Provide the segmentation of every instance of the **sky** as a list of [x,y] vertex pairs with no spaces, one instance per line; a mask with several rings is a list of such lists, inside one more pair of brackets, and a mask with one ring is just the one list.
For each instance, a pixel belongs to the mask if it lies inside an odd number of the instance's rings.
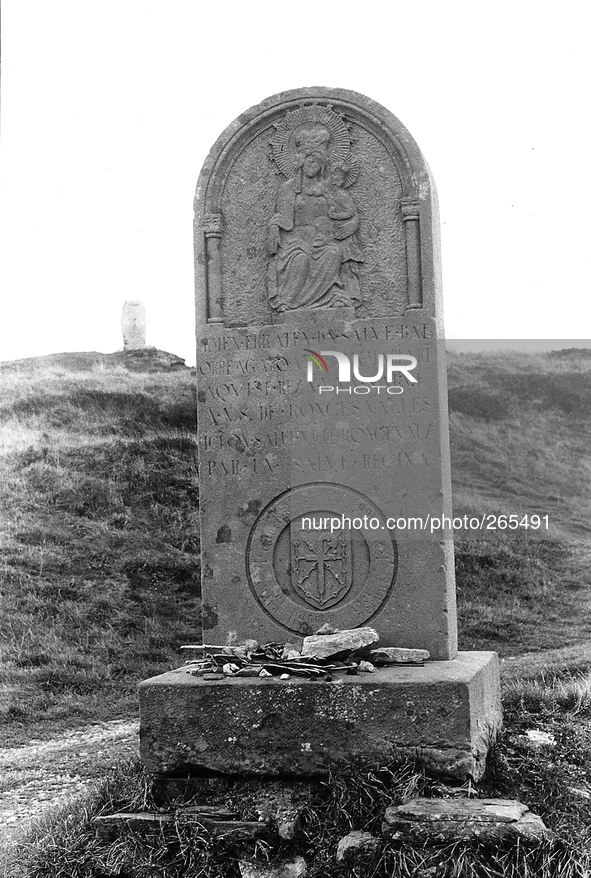
[[143,300],[147,316],[147,343],[194,362],[193,259],[192,216],[196,181],[207,153],[224,128],[245,110],[277,92],[307,86],[335,86],[363,93],[390,109],[411,132],[432,169],[440,201],[446,337],[453,339],[484,339],[495,348],[504,340],[553,340],[549,347],[591,344],[582,337],[591,336],[591,259],[589,209],[591,198],[591,3],[565,0],[559,4],[528,0],[417,2],[296,2],[207,3],[187,0],[4,0],[2,8],[2,66],[0,272],[0,361],[65,351],[114,351],[122,346],[121,311],[125,300]]

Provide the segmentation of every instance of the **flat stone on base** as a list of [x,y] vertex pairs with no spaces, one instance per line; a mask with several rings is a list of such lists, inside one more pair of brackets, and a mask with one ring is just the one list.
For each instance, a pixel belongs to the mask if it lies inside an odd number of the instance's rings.
[[226,678],[210,680],[192,676],[183,667],[140,683],[140,755],[148,771],[162,775],[188,775],[211,771],[232,774],[277,776],[294,775],[313,777],[326,775],[330,766],[343,760],[385,761],[400,756],[413,757],[431,771],[463,780],[482,776],[487,751],[501,725],[501,709],[498,658],[494,652],[462,652],[452,661],[429,662],[423,667],[385,667],[370,675],[336,675],[330,683],[300,678]]

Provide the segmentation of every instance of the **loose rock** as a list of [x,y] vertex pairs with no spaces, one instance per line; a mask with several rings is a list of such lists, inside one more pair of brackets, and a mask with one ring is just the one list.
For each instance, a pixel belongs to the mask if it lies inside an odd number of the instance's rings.
[[556,739],[554,735],[550,733],[537,729],[530,729],[525,732],[525,736],[529,744],[535,747],[541,747],[543,746],[552,747],[556,746]]
[[304,783],[291,783],[287,784],[275,783],[267,781],[259,796],[255,797],[256,809],[260,819],[275,825],[280,838],[286,841],[293,841],[296,837],[300,830],[304,813],[310,802],[310,787]]
[[552,832],[548,830],[540,817],[531,813],[526,805],[516,800],[490,799],[434,799],[416,798],[402,805],[387,808],[381,832],[388,840],[410,840],[429,843],[455,840],[517,838],[524,840],[536,840],[552,837]]
[[328,623],[324,623],[315,633],[317,635],[325,635],[338,633],[340,629],[339,629],[332,625]]
[[379,634],[373,629],[368,627],[343,630],[333,634],[315,635],[304,638],[302,650],[302,656],[314,656],[319,659],[328,658],[346,652],[354,652],[379,641]]
[[101,815],[93,818],[93,823],[102,838],[116,838],[120,832],[126,829],[131,829],[135,831],[155,831],[160,832],[163,826],[179,821],[191,823],[201,826],[210,835],[223,838],[228,841],[249,841],[257,838],[267,833],[267,823],[229,819],[220,819],[220,815],[205,812],[199,809],[189,809],[174,816],[166,813],[144,812],[119,812],[109,815]]
[[379,848],[381,843],[379,839],[367,832],[359,830],[354,830],[340,840],[337,847],[336,858],[337,863],[351,861],[357,854],[364,853],[375,853]]

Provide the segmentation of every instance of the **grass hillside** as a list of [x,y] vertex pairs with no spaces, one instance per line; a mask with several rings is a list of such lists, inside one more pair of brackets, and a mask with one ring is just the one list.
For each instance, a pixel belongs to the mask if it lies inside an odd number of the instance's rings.
[[[591,665],[591,649],[577,650],[575,646],[591,639],[591,452],[591,351],[583,348],[534,355],[515,352],[448,354],[448,367],[454,515],[486,514],[549,515],[549,532],[528,530],[491,533],[489,541],[456,541],[456,563],[461,645],[465,648],[496,649],[502,656],[538,650],[571,648],[569,661],[584,668]],[[565,662],[565,654],[557,652],[555,662]]]
[[[0,722],[13,742],[41,735],[43,724],[60,725],[135,714],[137,681],[179,663],[178,645],[194,640],[199,628],[199,582],[194,379],[192,369],[144,371],[141,363],[128,370],[122,357],[64,356],[3,366],[1,371],[2,489],[0,616]],[[591,515],[591,467],[588,449],[591,421],[591,361],[586,350],[557,355],[451,354],[449,364],[455,514],[485,512],[550,514],[552,539],[541,540],[524,531],[517,537],[457,543],[457,566],[462,648],[494,648],[507,655],[543,649],[574,647],[573,664],[583,668],[591,663],[576,645],[591,639],[591,587],[588,543]]]
[[0,722],[11,727],[12,738],[27,737],[32,723],[114,718],[134,712],[136,682],[178,662],[177,644],[193,639],[199,626],[198,502],[196,472],[194,375],[190,370],[150,373],[127,370],[120,359],[106,368],[91,362],[85,371],[71,371],[67,364],[44,363],[40,369],[6,369],[1,376],[2,486],[0,629]]
[[551,536],[589,539],[591,535],[591,349],[578,349],[535,355],[514,352],[479,354],[448,354],[449,403],[451,415],[454,506],[457,513],[536,513],[549,516]]

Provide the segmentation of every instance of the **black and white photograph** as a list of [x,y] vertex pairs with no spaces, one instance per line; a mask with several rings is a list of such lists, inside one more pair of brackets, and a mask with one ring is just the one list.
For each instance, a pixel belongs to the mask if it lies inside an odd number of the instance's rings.
[[581,0],[560,3],[395,2],[206,4],[192,0],[7,0],[2,6],[0,424],[0,876],[16,878],[584,878],[591,875],[591,337],[591,59],[591,8]]

